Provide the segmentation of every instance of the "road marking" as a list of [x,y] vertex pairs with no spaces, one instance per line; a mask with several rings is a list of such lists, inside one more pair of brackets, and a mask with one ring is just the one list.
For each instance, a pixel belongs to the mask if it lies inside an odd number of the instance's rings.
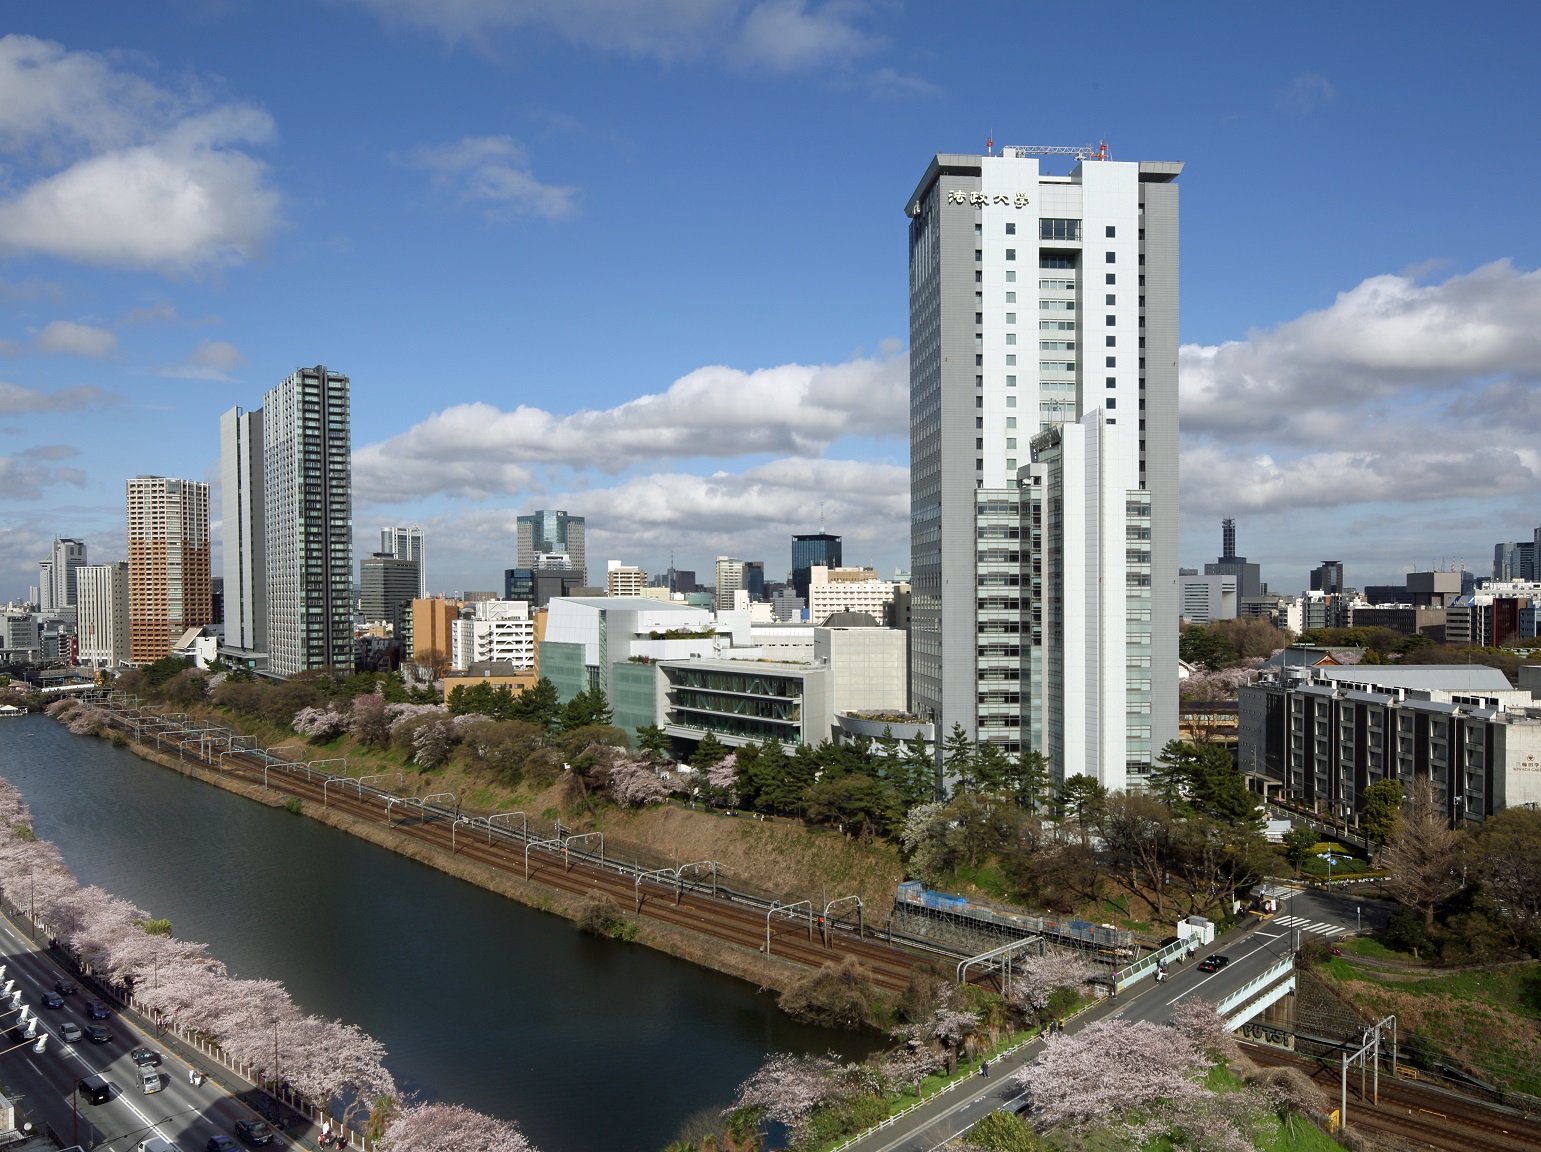
[[[1190,995],[1209,980],[1219,975],[1227,969],[1223,968],[1208,974],[1201,980],[1184,992],[1165,1003],[1168,1007],[1180,1000]],[[1237,959],[1233,959],[1227,967],[1234,965],[1269,947],[1265,942],[1245,953]]]
[[1311,921],[1303,917],[1295,916],[1279,917],[1274,923],[1282,926],[1294,928],[1328,936],[1339,934],[1348,931],[1345,927],[1322,922]]

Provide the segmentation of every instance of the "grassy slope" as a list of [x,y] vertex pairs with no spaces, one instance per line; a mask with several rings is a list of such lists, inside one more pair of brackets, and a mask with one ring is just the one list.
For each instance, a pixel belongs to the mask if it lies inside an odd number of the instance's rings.
[[1335,959],[1322,968],[1339,982],[1340,993],[1374,1016],[1397,1015],[1400,1034],[1427,1037],[1480,1077],[1519,1091],[1541,1096],[1541,963],[1509,965],[1409,981],[1383,979],[1342,959]]

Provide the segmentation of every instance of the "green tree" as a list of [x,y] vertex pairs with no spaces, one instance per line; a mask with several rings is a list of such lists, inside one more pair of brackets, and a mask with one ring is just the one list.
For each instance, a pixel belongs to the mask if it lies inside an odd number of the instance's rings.
[[923,737],[917,734],[904,744],[901,775],[896,783],[906,807],[911,808],[917,805],[932,802],[938,799],[938,788],[935,756]]
[[510,702],[510,715],[506,718],[536,725],[549,732],[557,729],[561,708],[555,683],[545,677],[541,677],[536,684],[521,691]]
[[1291,828],[1284,836],[1282,841],[1286,860],[1298,872],[1311,856],[1318,841],[1316,830],[1305,826],[1297,826]]
[[561,731],[570,732],[586,727],[611,725],[612,712],[603,692],[595,687],[579,693],[563,706],[558,720]]
[[1102,812],[1107,796],[1107,789],[1092,776],[1077,774],[1065,779],[1060,786],[1058,797],[1058,808],[1061,813],[1074,819],[1079,826],[1083,843],[1087,841],[1090,826]]
[[1185,794],[1191,785],[1196,748],[1193,744],[1175,739],[1168,742],[1157,756],[1150,777],[1148,792],[1175,812],[1187,811]]
[[1179,657],[1190,664],[1201,664],[1213,670],[1218,670],[1236,664],[1239,658],[1236,650],[1229,640],[1201,626],[1190,626],[1181,632],[1179,640]]
[[718,763],[728,755],[729,749],[709,730],[698,743],[690,759],[691,766],[696,769],[704,770]]
[[668,759],[672,750],[671,739],[655,724],[642,726],[637,729],[638,747],[649,760],[656,761]]
[[781,743],[772,739],[767,739],[760,744],[752,769],[752,780],[758,803],[776,813],[789,813],[795,811],[802,798],[802,789],[792,777],[792,763]]
[[1261,829],[1266,822],[1256,794],[1249,791],[1229,749],[1221,745],[1196,745],[1192,769],[1192,808],[1227,824]]
[[977,786],[981,791],[1000,793],[1007,791],[1012,766],[1010,760],[1000,746],[990,741],[983,741],[976,745],[974,768]]
[[977,785],[976,774],[976,746],[959,723],[955,722],[951,732],[945,740],[943,761],[945,774],[953,783],[954,794],[974,791]]
[[1011,767],[1010,790],[1023,811],[1030,815],[1035,815],[1050,789],[1047,756],[1035,749],[1024,748],[1017,756]]
[[1388,843],[1395,831],[1404,797],[1401,783],[1394,779],[1385,779],[1368,786],[1363,793],[1364,808],[1360,816],[1360,826],[1366,837],[1378,846]]

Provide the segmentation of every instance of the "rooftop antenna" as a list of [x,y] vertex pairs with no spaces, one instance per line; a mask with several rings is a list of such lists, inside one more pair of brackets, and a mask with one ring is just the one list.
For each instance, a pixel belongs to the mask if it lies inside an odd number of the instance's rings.
[[825,531],[824,516],[823,510],[824,506],[824,501],[819,501],[819,519],[820,535],[824,534]]

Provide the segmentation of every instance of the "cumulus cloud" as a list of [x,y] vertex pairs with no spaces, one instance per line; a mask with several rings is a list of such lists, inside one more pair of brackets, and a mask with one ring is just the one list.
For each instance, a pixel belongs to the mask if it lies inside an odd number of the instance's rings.
[[278,196],[266,185],[264,167],[237,146],[265,142],[273,133],[272,119],[259,110],[234,104],[206,108],[115,67],[97,54],[69,51],[56,43],[14,34],[0,38],[0,143],[28,182],[0,202],[0,252],[46,255],[83,263],[184,273],[205,266],[251,258],[278,221]]
[[96,358],[104,358],[111,355],[117,348],[117,336],[109,330],[71,321],[53,321],[39,331],[34,339],[34,345],[40,351],[50,353],[61,353]]
[[463,201],[480,204],[492,216],[532,214],[554,220],[576,213],[581,194],[577,188],[543,183],[532,174],[524,149],[508,136],[465,137],[458,142],[419,150],[412,157],[413,164],[432,171],[439,186],[453,189]]
[[741,63],[779,72],[843,65],[880,47],[880,42],[859,26],[870,14],[870,5],[858,0],[828,0],[820,5],[801,0],[651,0],[646,4],[630,0],[352,0],[393,23],[427,27],[454,43],[482,38],[493,33],[535,30],[549,33],[577,47],[668,62],[698,59],[714,53]]
[[[673,549],[682,567],[721,554],[767,560],[771,573],[785,562],[790,534],[816,528],[822,502],[825,520],[844,534],[846,555],[852,562],[881,555],[900,562],[908,553],[909,477],[907,465],[878,462],[784,458],[753,466],[741,473],[721,471],[706,476],[675,472],[659,472],[630,478],[619,484],[544,496],[541,506],[566,508],[587,517],[587,548],[592,571],[608,557],[660,567]],[[470,510],[430,526],[436,533],[469,543],[467,580],[490,564],[505,568],[516,544],[515,518],[524,508]]]
[[115,397],[90,385],[48,393],[0,381],[0,414],[72,410],[115,402]]
[[1331,507],[1374,502],[1408,503],[1535,492],[1541,473],[1541,271],[1521,272],[1503,260],[1431,285],[1405,275],[1376,276],[1339,295],[1331,306],[1236,342],[1213,346],[1184,346],[1180,354],[1183,501],[1185,512],[1278,511],[1300,506]]
[[535,469],[555,466],[616,472],[647,460],[783,455],[818,457],[842,436],[895,437],[907,433],[907,358],[887,349],[879,355],[834,365],[788,365],[749,372],[722,366],[703,367],[679,379],[662,393],[646,395],[612,408],[561,415],[525,405],[509,412],[481,402],[454,406],[433,415],[397,437],[359,449],[354,456],[354,485],[366,498],[396,502],[439,492],[475,498],[527,490],[536,482]]
[[233,344],[219,341],[204,341],[178,364],[158,371],[158,375],[169,377],[227,382],[232,379],[230,372],[247,362],[245,358]]

